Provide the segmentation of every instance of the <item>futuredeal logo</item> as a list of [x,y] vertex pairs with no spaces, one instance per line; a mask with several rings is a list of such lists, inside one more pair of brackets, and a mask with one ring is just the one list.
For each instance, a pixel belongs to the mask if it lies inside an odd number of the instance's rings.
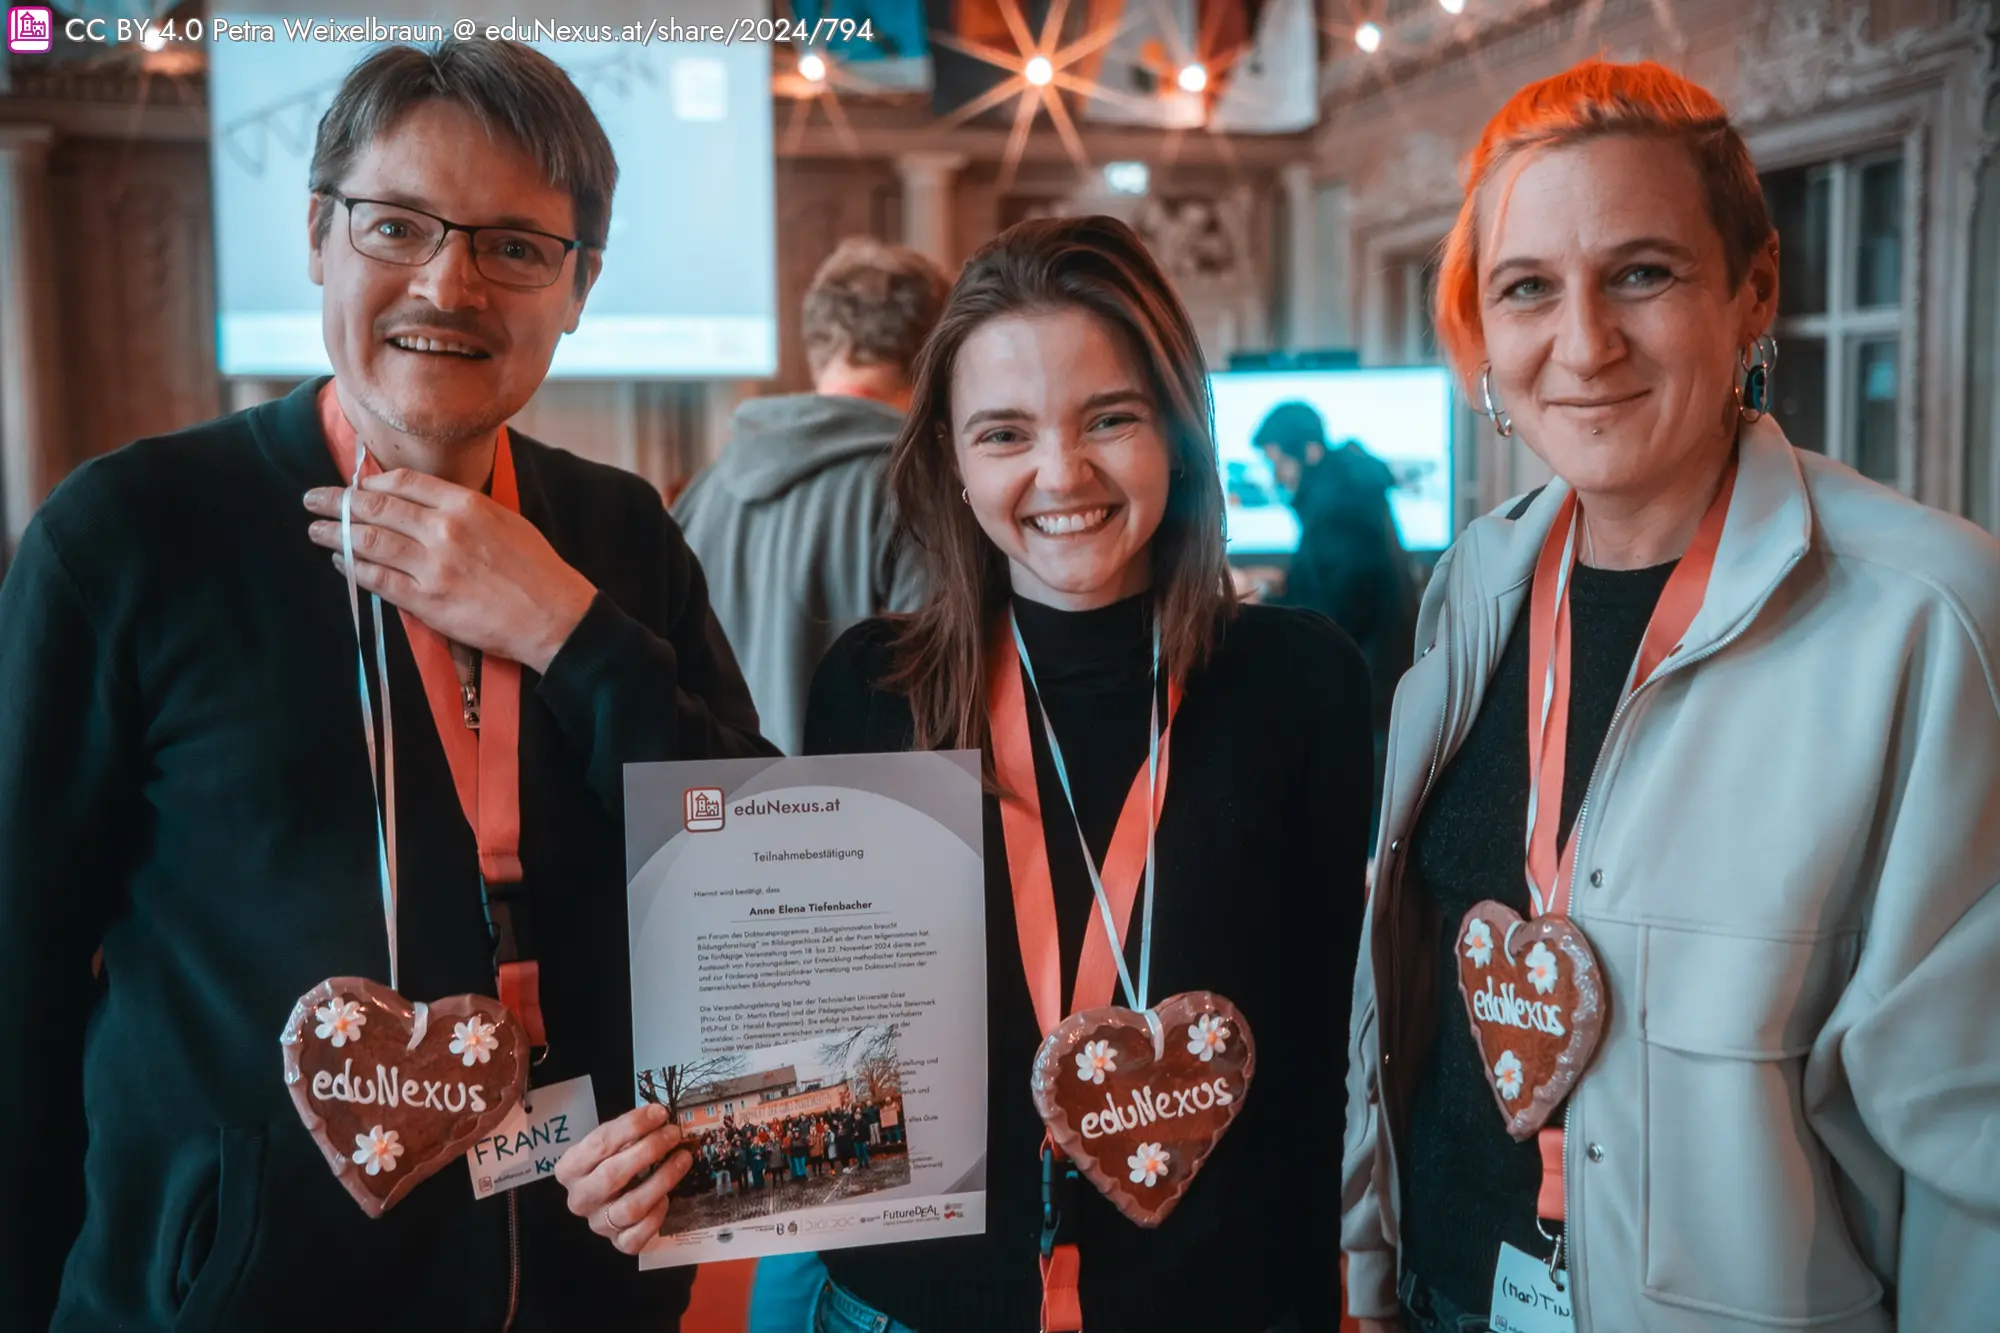
[[913,1207],[900,1209],[887,1209],[881,1214],[884,1225],[903,1225],[941,1220],[940,1209],[934,1205],[921,1205]]
[[723,830],[725,824],[724,805],[724,794],[721,788],[687,788],[684,793],[684,825],[688,832],[706,832]]

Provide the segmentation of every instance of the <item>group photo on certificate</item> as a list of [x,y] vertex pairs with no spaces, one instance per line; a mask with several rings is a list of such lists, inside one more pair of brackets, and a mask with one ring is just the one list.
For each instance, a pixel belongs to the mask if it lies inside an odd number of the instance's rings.
[[[2000,281],[1992,5],[1538,6],[1255,0],[694,0],[670,23],[584,6],[292,23],[140,2],[133,43],[98,42],[104,0],[13,9],[0,99],[0,997],[13,1052],[0,1114],[0,1333],[2000,1333]],[[116,351],[116,377],[75,364],[78,348]]]
[[663,1235],[723,1226],[910,1184],[910,1156],[903,1125],[902,1068],[893,1027],[885,1025],[795,1043],[746,1056],[711,1057],[639,1075],[640,1098],[666,1105],[693,1165],[673,1192]]

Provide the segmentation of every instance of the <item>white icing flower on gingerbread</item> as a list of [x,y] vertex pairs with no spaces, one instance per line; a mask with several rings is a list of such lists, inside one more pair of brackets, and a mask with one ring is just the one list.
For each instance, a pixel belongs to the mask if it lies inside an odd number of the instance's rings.
[[1081,1080],[1101,1085],[1107,1072],[1114,1072],[1118,1069],[1107,1039],[1086,1043],[1082,1051],[1075,1056],[1078,1076]]
[[462,1055],[464,1065],[469,1067],[476,1061],[483,1063],[488,1062],[499,1044],[495,1032],[495,1025],[483,1022],[476,1015],[461,1023],[454,1024],[454,1036],[449,1046],[450,1053]]
[[1464,941],[1466,957],[1478,967],[1486,967],[1491,959],[1494,943],[1490,927],[1484,920],[1474,919],[1468,926]]
[[348,1043],[358,1044],[366,1017],[357,1002],[335,999],[313,1011],[318,1023],[315,1034],[319,1039],[330,1040],[332,1047],[339,1048]]
[[1526,957],[1527,978],[1539,993],[1546,994],[1552,991],[1557,984],[1558,974],[1557,958],[1544,941],[1538,941],[1531,949]]
[[1204,1014],[1197,1022],[1188,1028],[1188,1052],[1199,1057],[1205,1063],[1211,1061],[1215,1055],[1226,1052],[1230,1032],[1221,1018],[1212,1014]]
[[353,1155],[354,1164],[363,1166],[369,1176],[396,1169],[396,1159],[403,1154],[404,1148],[396,1131],[387,1130],[376,1124],[367,1134],[356,1136],[357,1151]]
[[1135,1153],[1128,1158],[1129,1178],[1132,1183],[1151,1187],[1168,1174],[1169,1153],[1158,1143],[1140,1144]]
[[1503,1100],[1511,1101],[1520,1096],[1523,1084],[1523,1066],[1512,1050],[1505,1050],[1494,1066],[1496,1086]]

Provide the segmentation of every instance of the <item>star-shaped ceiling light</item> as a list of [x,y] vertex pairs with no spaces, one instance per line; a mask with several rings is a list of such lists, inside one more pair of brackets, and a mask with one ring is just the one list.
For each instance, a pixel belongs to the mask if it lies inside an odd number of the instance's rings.
[[[1235,154],[1227,136],[1214,129],[1210,113],[1232,67],[1253,48],[1249,39],[1222,50],[1221,20],[1227,16],[1224,5],[1205,6],[1203,31],[1189,39],[1162,0],[1129,0],[1119,21],[1103,23],[1068,45],[1058,46],[1069,0],[1052,0],[1039,38],[1033,34],[1017,0],[997,0],[997,6],[1017,49],[1010,51],[933,29],[932,41],[1003,70],[1011,77],[956,110],[936,127],[942,134],[1015,98],[1015,114],[997,185],[1004,191],[1010,186],[1039,112],[1044,109],[1078,171],[1088,172],[1091,166],[1083,141],[1061,95],[1063,91],[1141,111],[1149,118],[1161,116],[1163,99],[1173,98],[1190,107],[1185,117],[1155,120],[1166,130],[1161,156],[1168,164],[1177,159],[1184,131],[1198,127],[1211,136],[1220,157],[1233,166]],[[1113,42],[1126,28],[1150,15],[1159,37],[1145,42],[1136,62],[1161,91],[1155,96],[1135,95],[1085,76],[1074,67]]]
[[940,30],[931,30],[932,42],[1004,70],[1009,76],[938,123],[937,132],[946,133],[1014,98],[1018,100],[997,186],[1003,191],[1010,187],[1039,112],[1045,108],[1072,161],[1081,172],[1089,170],[1090,162],[1079,132],[1059,92],[1063,89],[1089,97],[1111,96],[1107,90],[1070,72],[1070,67],[1108,45],[1122,29],[1122,24],[1107,23],[1066,46],[1057,46],[1068,10],[1068,0],[1051,0],[1039,37],[1032,32],[1017,0],[998,0],[997,6],[1017,49],[1011,52]]

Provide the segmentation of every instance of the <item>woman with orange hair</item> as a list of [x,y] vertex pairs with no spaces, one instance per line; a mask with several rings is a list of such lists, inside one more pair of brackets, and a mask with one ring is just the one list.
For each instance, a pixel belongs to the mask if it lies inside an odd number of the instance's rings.
[[2000,1025],[2000,543],[1789,444],[1769,417],[1778,245],[1746,147],[1711,94],[1656,65],[1589,62],[1518,92],[1484,130],[1441,270],[1437,324],[1473,401],[1556,473],[1550,485],[1471,525],[1434,574],[1392,723],[1378,862],[1354,1000],[1342,1225],[1351,1312],[1373,1329],[1571,1328],[1609,1333],[1707,1333],[1805,1325],[1832,1333],[2000,1328]]

